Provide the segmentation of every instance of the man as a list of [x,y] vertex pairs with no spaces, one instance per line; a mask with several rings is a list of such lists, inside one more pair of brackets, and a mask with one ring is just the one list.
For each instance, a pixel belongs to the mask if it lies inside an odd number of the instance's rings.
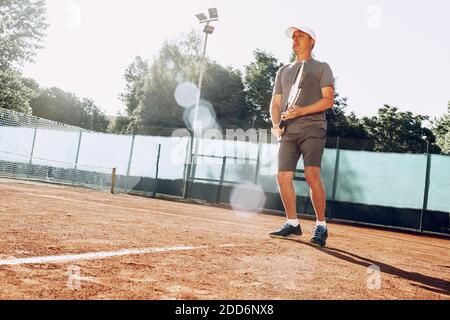
[[[292,47],[296,57],[296,61],[289,65],[283,66],[277,73],[271,105],[271,118],[273,125],[272,132],[280,141],[278,156],[278,167],[277,181],[287,217],[287,222],[278,231],[270,233],[270,237],[286,238],[302,236],[302,232],[297,215],[296,206],[296,195],[293,180],[299,158],[303,155],[305,177],[310,189],[310,194],[317,219],[311,242],[324,248],[328,235],[327,227],[325,219],[326,197],[324,186],[321,177],[321,165],[325,144],[327,126],[325,111],[333,107],[334,101],[334,80],[332,71],[328,64],[312,59],[312,51],[316,42],[316,36],[313,30],[307,27],[291,27],[286,30],[286,35],[292,39]],[[285,109],[292,86],[300,82],[301,92],[294,104]],[[296,82],[297,76],[302,76],[301,80]],[[284,123],[280,129],[280,122]],[[300,71],[303,64],[303,72]]]

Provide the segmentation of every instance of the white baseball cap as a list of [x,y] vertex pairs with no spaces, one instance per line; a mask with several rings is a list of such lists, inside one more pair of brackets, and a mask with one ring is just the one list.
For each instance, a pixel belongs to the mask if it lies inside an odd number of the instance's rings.
[[305,26],[299,27],[293,27],[294,26],[287,28],[287,30],[285,32],[286,36],[291,39],[292,39],[293,33],[298,30],[306,33],[310,35],[313,40],[316,41],[316,35],[314,31],[310,28]]

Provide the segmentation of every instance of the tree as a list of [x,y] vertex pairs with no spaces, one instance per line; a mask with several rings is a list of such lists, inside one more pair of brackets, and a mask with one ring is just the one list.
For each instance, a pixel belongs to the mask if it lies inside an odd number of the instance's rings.
[[[140,72],[138,77],[128,77],[127,82],[127,88],[124,96],[131,92],[126,101],[133,101],[132,108],[127,108],[127,112],[132,111],[127,131],[131,133],[144,133],[154,132],[155,128],[184,128],[188,125],[184,122],[184,113],[186,109],[178,105],[174,95],[178,85],[185,82],[197,83],[199,77],[200,63],[198,54],[201,49],[201,38],[198,33],[192,32],[174,41],[166,41],[152,62],[148,64],[147,72],[142,80]],[[245,96],[243,90],[242,78],[239,72],[229,67],[225,68],[216,63],[206,59],[206,65],[202,90],[202,98],[211,103],[216,114],[216,119],[221,128],[249,126],[250,120],[246,113]],[[128,89],[135,87],[136,79],[138,79],[140,89],[135,91]],[[134,71],[128,74],[136,74]]]
[[70,125],[77,126],[90,130],[105,132],[109,124],[109,122],[104,114],[94,103],[91,99],[84,99],[82,100],[73,94],[64,91],[53,86],[52,88],[44,89],[34,98],[30,102],[31,107],[35,116],[51,120]]
[[75,126],[80,126],[83,118],[83,109],[80,100],[73,94],[64,91],[55,87],[43,89],[38,96],[31,100],[30,103],[33,111],[33,115],[43,118]]
[[149,69],[148,62],[144,60],[138,55],[133,62],[129,66],[126,70],[124,77],[127,82],[125,92],[120,95],[122,101],[125,103],[126,111],[129,116],[133,114],[143,96],[143,89],[145,82],[145,78],[148,73]]
[[277,71],[281,68],[283,64],[278,62],[278,60],[270,53],[258,49],[253,52],[254,61],[245,67],[244,84],[246,95],[246,101],[249,111],[256,116],[255,122],[255,126],[261,128],[269,128],[271,125],[269,108],[272,96]]
[[432,131],[436,138],[436,143],[441,149],[442,153],[450,155],[450,100],[448,103],[448,108],[447,113],[442,116],[432,123]]
[[118,115],[115,119],[115,120],[110,123],[108,129],[107,127],[107,132],[111,133],[122,134],[130,134],[129,130],[128,132],[129,126],[131,121],[129,117],[121,115]]
[[[413,153],[425,153],[427,141],[431,143],[435,143],[435,138],[432,132],[427,128],[423,127],[423,121],[428,120],[428,116],[414,115],[410,112],[400,112],[397,108],[386,105],[379,109],[377,115],[371,118],[365,117],[361,120],[370,137],[375,139],[375,151],[384,152]],[[433,147],[432,151],[436,151],[437,147]]]
[[0,107],[14,110],[25,113],[31,113],[29,101],[35,93],[29,82],[23,80],[19,71],[15,69],[15,64],[19,65],[26,61],[31,61],[37,49],[41,48],[40,44],[44,36],[44,32],[48,26],[45,22],[45,1],[17,0],[0,0],[0,7]]
[[134,97],[139,101],[138,107],[133,112],[131,116],[130,131],[134,133],[140,132],[144,133],[145,127],[169,127],[173,128],[184,127],[183,120],[183,109],[177,105],[174,94],[177,84],[176,79],[177,75],[188,81],[191,80],[185,75],[181,75],[182,54],[175,43],[170,43],[166,42],[161,49],[158,56],[149,67],[142,90],[142,95]]
[[33,96],[33,91],[26,86],[22,80],[19,72],[9,69],[0,70],[0,107],[13,110],[24,113],[30,114],[31,112],[29,101]]
[[100,110],[95,104],[93,100],[85,97],[82,101],[81,106],[84,112],[82,115],[81,126],[85,128],[93,131],[102,132],[106,132],[109,125],[109,121],[106,116],[105,113]]
[[0,3],[0,69],[5,69],[13,67],[15,63],[20,65],[26,62],[31,62],[36,50],[42,48],[41,43],[45,35],[45,32],[48,26],[45,15],[46,11],[45,1],[41,0],[36,1],[28,0],[2,0]]
[[217,121],[221,128],[226,129],[237,129],[239,128],[246,129],[251,127],[251,115],[246,105],[246,96],[244,90],[244,85],[242,81],[242,75],[239,70],[235,70],[230,67],[224,67],[211,61],[207,66],[203,90],[205,99],[212,104],[216,115]]
[[347,107],[347,98],[345,97],[341,98],[338,92],[335,90],[334,97],[334,104],[333,109],[328,109],[325,113],[328,125],[327,136],[332,137],[347,137],[349,128],[349,124],[347,118],[345,114],[345,110]]

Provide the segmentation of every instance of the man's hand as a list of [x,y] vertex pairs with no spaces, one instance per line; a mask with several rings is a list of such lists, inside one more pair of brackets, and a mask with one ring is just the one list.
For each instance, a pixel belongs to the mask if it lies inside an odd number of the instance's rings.
[[277,126],[276,127],[272,127],[271,131],[274,136],[278,139],[282,138],[281,137],[284,133],[285,132],[285,128],[281,129]]
[[293,106],[289,108],[288,111],[282,113],[281,115],[281,119],[284,121],[297,118],[305,115],[302,108],[295,106]]

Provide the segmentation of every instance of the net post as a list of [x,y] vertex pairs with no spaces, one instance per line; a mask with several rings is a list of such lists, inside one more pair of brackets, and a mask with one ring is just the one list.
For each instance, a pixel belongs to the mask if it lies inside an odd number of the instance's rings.
[[111,184],[111,193],[114,194],[115,194],[115,190],[116,178],[116,168],[114,168],[112,169]]

